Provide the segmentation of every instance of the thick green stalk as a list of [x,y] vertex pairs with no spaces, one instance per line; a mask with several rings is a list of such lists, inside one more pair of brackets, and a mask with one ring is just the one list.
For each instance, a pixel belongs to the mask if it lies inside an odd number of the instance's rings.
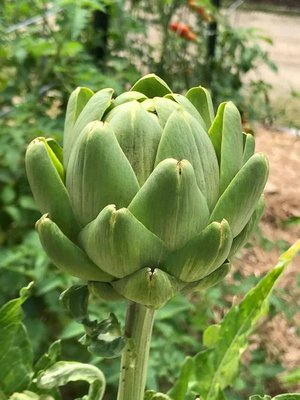
[[117,400],[143,400],[146,382],[148,361],[153,323],[154,319],[154,310],[145,307],[136,303],[130,303],[128,307],[125,330],[125,335],[127,338],[127,344],[123,352],[121,364],[119,387]]

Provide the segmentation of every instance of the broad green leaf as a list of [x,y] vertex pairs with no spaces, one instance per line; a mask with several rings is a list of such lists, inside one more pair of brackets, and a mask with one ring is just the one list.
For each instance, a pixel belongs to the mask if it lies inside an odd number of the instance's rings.
[[153,266],[159,266],[165,257],[167,250],[163,242],[143,225],[128,209],[124,208],[117,210],[115,206],[109,205],[102,210],[96,219],[89,224],[80,232],[79,241],[81,245],[93,262],[100,266],[104,270],[111,275],[118,278],[122,278],[142,268],[146,265]]
[[219,107],[215,118],[210,128],[209,133],[212,142],[214,146],[219,161],[220,169],[220,194],[222,194],[237,173],[243,165],[243,137],[240,113],[236,107],[231,101],[227,103],[222,103]]
[[139,79],[133,86],[130,91],[137,91],[144,94],[145,95],[150,98],[156,97],[157,96],[162,97],[167,94],[171,93],[171,89],[169,87],[161,78],[154,74],[148,74]]
[[34,369],[35,373],[46,369],[50,367],[57,361],[61,354],[61,341],[57,340],[50,345],[48,350],[47,353],[43,354],[34,366]]
[[230,226],[234,237],[236,237],[244,228],[254,211],[265,186],[268,175],[268,163],[264,155],[257,153],[252,156],[234,178],[219,199],[214,209],[210,218],[210,221],[220,221],[224,218],[227,220]]
[[184,361],[184,362],[181,368],[179,377],[178,378],[176,383],[173,388],[169,390],[168,394],[172,399],[173,400],[184,400],[186,394],[188,390],[190,380],[194,373],[194,362],[193,358],[188,356]]
[[[29,387],[33,373],[32,369],[33,357],[33,352],[31,343],[28,336],[27,331],[24,325],[21,322],[18,329],[12,337],[14,339],[7,350],[1,346],[0,365],[0,390],[1,390],[8,395],[13,393],[16,391],[20,391]],[[1,322],[0,324],[1,335],[0,346],[2,341],[2,335]]]
[[247,340],[257,321],[265,309],[266,302],[273,288],[286,267],[300,249],[300,239],[288,251],[281,255],[275,268],[268,273],[260,282],[256,287],[249,292],[241,303],[231,308],[220,325],[219,336],[217,341],[214,347],[203,351],[194,357],[195,365],[195,375],[197,382],[194,383],[194,388],[201,388],[201,392],[205,398],[212,400],[218,399],[219,392],[231,385],[237,373],[241,355],[247,346]]
[[169,249],[174,249],[181,246],[203,229],[207,223],[208,217],[208,209],[206,201],[204,197],[198,188],[193,168],[189,162],[185,160],[179,161],[172,159],[166,159],[159,164],[139,191],[130,204],[128,208],[135,217],[152,232],[165,242]]
[[142,105],[138,101],[133,101],[120,108],[120,109],[117,113],[117,107],[113,116],[109,121],[109,125],[113,130],[120,145],[123,151],[130,163],[136,175],[140,185],[144,183],[153,170],[157,149],[162,133],[162,129],[155,115],[146,111]]
[[209,129],[213,121],[214,117],[214,110],[212,100],[209,91],[203,87],[199,86],[200,87],[195,87],[188,90],[186,94],[187,99],[193,104],[199,113],[202,117],[205,123],[207,131]]
[[66,143],[64,143],[64,164],[65,168],[67,168],[70,156],[74,145],[83,130],[90,122],[95,121],[100,121],[107,108],[110,106],[112,99],[113,89],[108,88],[99,91],[92,96],[90,98],[86,104],[85,104],[77,118],[72,130],[67,137],[68,138]]
[[128,160],[124,154],[112,130],[107,123],[103,123],[98,121],[94,121],[87,126],[76,143],[75,147],[71,155],[67,171],[66,184],[77,220],[84,226],[96,218],[100,211],[109,204],[114,204],[119,208],[127,206],[135,195],[139,188],[138,182],[133,170]]
[[173,112],[169,118],[163,131],[162,137],[158,148],[155,165],[167,158],[174,158],[178,160],[186,159],[191,163],[194,169],[197,182],[199,188],[207,200],[208,208],[212,209],[216,203],[219,192],[219,178],[218,163],[214,149],[208,136],[204,130],[196,120],[187,112],[183,110],[178,110]]
[[213,222],[209,225],[199,234],[194,237],[182,247],[170,253],[167,257],[163,265],[165,270],[179,279],[184,282],[193,282],[202,279],[212,273],[224,263],[228,256],[232,242],[232,234],[229,225],[225,219],[220,223]]
[[57,388],[73,381],[87,381],[90,385],[88,395],[86,396],[86,400],[102,400],[105,388],[105,379],[103,373],[96,367],[92,365],[68,361],[69,362],[59,361],[45,371],[42,372],[36,379],[37,386],[41,389],[48,389]]
[[[47,144],[44,138],[37,138],[31,142],[27,149],[26,153],[25,162],[27,175],[34,198],[39,208],[42,213],[49,213],[51,217],[60,227],[65,234],[72,237],[77,234],[78,226],[75,220],[68,193],[62,180],[58,170],[52,160],[56,157],[51,149]],[[58,158],[55,164],[59,164]]]
[[42,246],[49,257],[58,268],[65,272],[84,280],[109,281],[113,279],[111,276],[103,271],[90,260],[80,247],[67,238],[55,223],[49,219],[47,215],[44,215],[36,224],[36,226]]
[[21,391],[26,389],[30,383],[33,372],[32,370],[33,354],[32,348],[25,328],[22,323],[23,316],[22,305],[29,297],[32,285],[32,283],[20,291],[20,297],[10,301],[1,307],[0,312],[0,346],[1,350],[0,355],[0,394],[8,396],[16,391]]

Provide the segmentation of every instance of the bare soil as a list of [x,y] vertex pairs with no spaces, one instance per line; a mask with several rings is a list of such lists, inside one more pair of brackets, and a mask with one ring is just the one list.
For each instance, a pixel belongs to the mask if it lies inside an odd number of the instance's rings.
[[[257,130],[256,138],[257,150],[266,154],[270,164],[270,176],[265,192],[266,209],[260,225],[262,236],[274,243],[278,243],[283,240],[292,245],[300,236],[300,223],[288,226],[283,222],[295,217],[300,217],[300,137],[296,137],[260,126]],[[300,338],[296,331],[300,329],[300,315],[295,314],[290,321],[281,313],[266,321],[259,328],[253,338],[256,345],[263,343],[264,347],[268,349],[270,359],[279,361],[287,370],[300,365]],[[268,251],[263,248],[260,240],[253,241],[253,247],[243,250],[235,263],[234,269],[241,271],[246,275],[254,274],[260,276],[272,268],[276,263],[281,251],[275,244],[274,249]],[[300,304],[300,281],[299,277],[300,267],[300,257],[299,255],[287,269],[279,284],[283,291],[284,300],[293,305]],[[296,389],[300,391],[300,384]]]

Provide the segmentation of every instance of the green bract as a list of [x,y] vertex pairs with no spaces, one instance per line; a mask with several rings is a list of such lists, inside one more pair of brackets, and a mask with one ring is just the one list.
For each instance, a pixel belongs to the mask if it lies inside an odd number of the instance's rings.
[[33,194],[43,216],[37,223],[37,229],[44,249],[56,265],[64,271],[89,282],[91,291],[106,299],[126,299],[154,308],[159,308],[178,292],[186,293],[211,286],[223,278],[229,270],[229,258],[245,244],[258,222],[263,210],[262,194],[268,175],[268,164],[263,154],[254,154],[254,137],[242,133],[240,113],[232,102],[221,103],[215,117],[210,96],[207,90],[201,87],[190,89],[185,96],[173,93],[161,79],[152,74],[140,79],[131,90],[113,99],[113,89],[104,89],[96,93],[84,88],[78,88],[70,96],[66,116],[63,151],[53,139],[37,138],[29,145],[26,156],[26,169]]

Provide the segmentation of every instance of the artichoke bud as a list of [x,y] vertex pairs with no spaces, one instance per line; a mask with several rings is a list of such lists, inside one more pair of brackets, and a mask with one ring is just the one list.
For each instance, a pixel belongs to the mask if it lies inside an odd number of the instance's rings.
[[68,194],[63,182],[64,176],[64,172],[63,167],[59,159],[60,157],[58,150],[59,146],[41,137],[34,140],[30,143],[27,149],[25,159],[25,163],[28,180],[35,200],[39,208],[42,213],[49,213],[50,217],[58,224],[64,233],[72,237],[78,232],[78,225],[75,219]]
[[44,216],[36,224],[42,245],[51,259],[60,269],[88,282],[89,291],[105,300],[129,300],[154,308],[162,307],[176,292],[188,293],[214,285],[226,275],[229,269],[228,260],[247,242],[262,214],[263,203],[260,199],[268,176],[268,163],[263,155],[255,152],[255,137],[242,133],[241,115],[232,102],[221,103],[215,116],[209,91],[199,86],[188,90],[185,96],[174,93],[164,81],[153,73],[138,80],[130,90],[113,99],[113,90],[109,88],[94,93],[87,88],[78,88],[71,95],[67,107],[63,151],[53,139],[38,138],[29,145],[26,155],[26,168],[29,182],[35,199]]
[[203,87],[199,86],[200,87],[195,87],[188,90],[186,94],[186,98],[192,103],[202,117],[205,124],[206,131],[209,129],[214,119],[214,112],[213,103],[209,91]]
[[243,146],[244,144],[243,151],[243,163],[244,165],[253,154],[254,154],[255,150],[255,139],[253,135],[251,134],[249,134],[243,133]]
[[131,89],[131,91],[137,91],[144,94],[145,95],[150,98],[156,97],[157,96],[162,97],[172,92],[168,85],[164,82],[161,78],[154,74],[148,74],[141,78],[135,83]]
[[180,286],[180,284],[175,278],[158,268],[147,268],[147,267],[137,271],[130,275],[122,279],[112,282],[111,284],[116,291],[127,299],[144,305],[150,308],[157,309],[161,307],[176,294]]
[[127,300],[123,296],[116,292],[110,283],[91,281],[88,282],[88,287],[91,294],[98,298],[102,300],[109,301],[123,301]]
[[230,258],[240,250],[247,243],[257,227],[258,224],[262,216],[264,209],[265,205],[263,195],[258,202],[258,204],[249,221],[239,235],[235,237],[232,243],[232,246],[228,257]]
[[227,221],[224,220],[220,223],[214,222],[209,225],[198,235],[193,238],[181,248],[170,253],[163,265],[165,270],[172,275],[185,282],[192,282],[197,281],[209,275],[222,265],[227,258],[228,257],[232,242],[232,235],[230,227]]
[[41,243],[45,251],[53,263],[61,270],[79,278],[85,281],[90,281],[88,280],[107,282],[111,281],[113,277],[103,271],[90,260],[80,247],[79,247],[69,239],[64,234],[54,222],[45,214],[36,222],[36,228],[38,232]]
[[209,275],[202,279],[196,282],[193,282],[184,286],[181,290],[181,293],[186,295],[187,294],[207,289],[221,282],[226,276],[229,272],[231,267],[231,265],[229,262],[225,262],[223,265]]

